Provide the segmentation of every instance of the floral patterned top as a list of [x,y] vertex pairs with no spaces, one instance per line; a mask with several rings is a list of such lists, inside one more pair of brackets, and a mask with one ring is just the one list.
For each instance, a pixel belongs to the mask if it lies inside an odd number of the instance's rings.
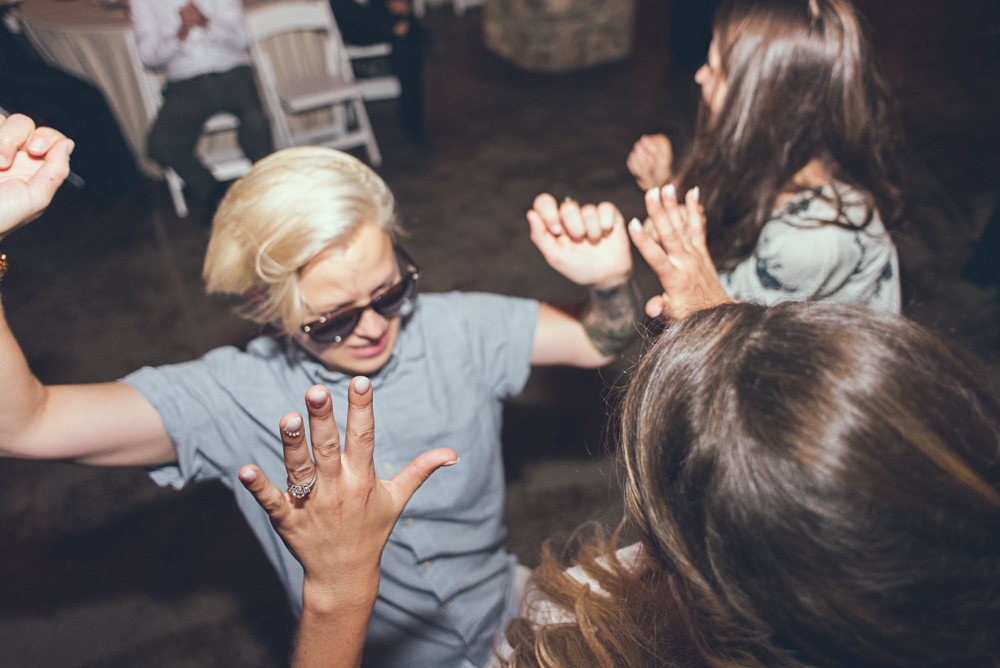
[[[865,199],[860,192],[845,184],[828,184],[800,193],[775,211],[763,228],[753,254],[730,271],[719,274],[723,287],[733,299],[771,305],[783,301],[831,300],[860,305],[877,310],[899,313],[901,305],[898,259],[895,247],[877,212],[863,230],[852,230],[829,223],[837,219],[861,226],[868,214]],[[837,211],[837,194],[841,201],[841,212]]]

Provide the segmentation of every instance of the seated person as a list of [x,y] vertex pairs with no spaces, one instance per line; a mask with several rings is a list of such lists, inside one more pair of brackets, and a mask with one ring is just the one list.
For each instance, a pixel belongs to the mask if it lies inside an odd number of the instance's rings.
[[[568,570],[547,549],[496,657],[497,664],[519,668],[712,666],[854,668],[858,666],[996,666],[1000,653],[1000,404],[982,379],[933,335],[898,315],[831,303],[731,304],[707,254],[697,201],[688,197],[686,212],[655,203],[648,212],[664,243],[647,238],[635,220],[633,235],[645,257],[656,260],[666,292],[659,306],[675,320],[641,361],[620,410],[619,452],[625,469],[626,522],[640,542],[617,551],[615,539],[586,544]],[[324,388],[311,389],[307,401],[314,467],[297,412],[281,417],[286,473],[315,469],[316,484],[302,502],[282,493],[258,466],[244,466],[239,475],[304,567],[302,622],[293,665],[297,668],[361,666],[365,628],[379,592],[379,560],[383,548],[414,489],[454,474],[467,464],[453,449],[437,448],[420,454],[391,480],[377,480],[372,461],[379,426],[372,414],[373,389],[367,377],[352,380],[343,451]]]
[[193,154],[205,121],[218,112],[230,112],[239,118],[238,140],[244,153],[253,163],[272,152],[273,145],[269,122],[261,106],[252,71],[247,61],[247,50],[251,42],[241,0],[164,0],[131,0],[130,15],[140,58],[149,69],[166,69],[167,83],[163,90],[163,103],[148,137],[149,155],[164,167],[172,167],[184,181],[188,193],[214,208],[225,192],[225,186],[217,182],[211,171]]
[[894,129],[886,110],[890,106],[856,11],[847,0],[725,0],[717,12],[707,63],[696,72],[695,81],[701,86],[702,102],[690,155],[675,172],[671,142],[663,135],[645,136],[635,143],[627,164],[644,191],[670,183],[685,191],[701,185],[700,199],[708,220],[708,242],[727,293],[740,300],[769,304],[787,300],[830,300],[894,312],[902,308],[897,253],[888,231],[901,220],[901,192],[892,177],[897,169]]
[[[234,489],[237,501],[288,592],[294,613],[301,612],[302,568],[274,532],[267,515],[237,481],[239,467],[252,462],[275,481],[283,474],[282,439],[301,435],[302,424],[284,423],[284,434],[273,431],[283,409],[316,384],[326,389],[309,400],[345,414],[352,376],[365,374],[380,393],[376,453],[380,475],[389,476],[432,445],[452,448],[466,465],[415,494],[384,555],[382,589],[366,644],[370,662],[380,666],[484,666],[489,659],[495,633],[518,611],[517,562],[504,548],[504,481],[500,442],[502,399],[521,390],[533,364],[596,367],[609,362],[635,331],[628,282],[631,271],[630,243],[620,213],[610,205],[588,208],[565,202],[560,214],[549,196],[538,200],[575,224],[583,219],[604,233],[595,241],[553,235],[535,215],[531,234],[549,263],[569,279],[590,287],[590,303],[575,316],[533,300],[472,293],[416,295],[419,268],[393,241],[398,228],[393,195],[379,176],[357,159],[332,149],[304,147],[278,152],[261,161],[229,190],[216,215],[204,268],[209,291],[250,295],[255,319],[275,323],[281,335],[253,340],[245,352],[226,346],[185,364],[143,369],[116,383],[45,387],[32,374],[6,323],[0,319],[0,362],[5,374],[0,390],[0,456],[68,460],[100,466],[146,466],[159,484],[179,486],[195,481],[217,479]],[[36,129],[24,115],[0,123],[0,237],[43,208],[66,171],[70,142],[51,129]],[[305,467],[287,477],[292,491],[307,497],[314,480]]]
[[392,69],[400,82],[399,115],[400,124],[410,140],[424,148],[427,141],[424,124],[423,77],[423,47],[425,39],[424,30],[414,14],[409,0],[370,0],[363,4],[355,0],[330,0],[330,5],[345,43],[364,46],[384,42],[392,43],[392,51],[389,57]]

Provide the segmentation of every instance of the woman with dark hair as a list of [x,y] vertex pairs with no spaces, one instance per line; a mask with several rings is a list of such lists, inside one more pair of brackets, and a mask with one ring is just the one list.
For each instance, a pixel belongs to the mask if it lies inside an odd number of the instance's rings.
[[[547,549],[522,602],[522,616],[508,625],[498,662],[516,668],[597,667],[772,668],[896,666],[959,666],[997,668],[1000,649],[1000,404],[970,366],[927,331],[903,318],[850,305],[787,303],[771,306],[733,303],[722,289],[707,249],[699,204],[689,195],[684,209],[662,196],[647,203],[657,242],[633,220],[631,235],[666,290],[658,305],[675,321],[644,356],[628,389],[621,412],[620,455],[625,467],[626,527],[637,532],[640,542],[616,552],[615,540],[587,544],[567,570]],[[277,531],[305,565],[304,608],[295,666],[357,666],[361,657],[361,638],[378,590],[378,554],[409,496],[437,466],[458,464],[451,450],[427,451],[391,481],[377,481],[372,464],[371,393],[367,378],[354,381],[343,453],[328,408],[308,407],[319,480],[308,503],[298,503],[269,483],[256,467],[243,467],[239,477],[268,513]],[[303,437],[282,435],[289,472],[308,450]]]
[[694,76],[703,93],[693,147],[679,170],[674,172],[671,142],[663,135],[645,136],[636,143],[627,163],[643,190],[671,183],[683,191],[701,185],[700,200],[707,217],[709,246],[727,293],[739,300],[771,304],[781,301],[830,299],[898,313],[901,301],[896,251],[886,230],[900,222],[902,201],[894,180],[896,133],[889,117],[887,93],[879,77],[857,12],[847,0],[725,0],[717,12],[708,60]]

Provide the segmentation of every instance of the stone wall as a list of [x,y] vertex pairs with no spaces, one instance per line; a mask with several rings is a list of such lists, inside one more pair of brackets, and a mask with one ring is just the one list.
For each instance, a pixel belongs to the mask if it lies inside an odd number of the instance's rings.
[[485,47],[526,71],[567,72],[626,58],[631,50],[636,0],[486,0],[483,9],[483,30]]

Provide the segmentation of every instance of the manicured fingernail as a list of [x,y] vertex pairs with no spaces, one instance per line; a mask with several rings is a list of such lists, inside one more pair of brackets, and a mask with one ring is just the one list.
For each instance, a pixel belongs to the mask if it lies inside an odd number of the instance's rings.
[[696,185],[692,190],[692,197],[694,202],[698,202],[700,197],[700,188]]
[[654,311],[649,315],[654,318],[661,316],[663,312],[663,308],[664,307],[660,306],[659,307],[654,309]]
[[666,196],[670,199],[676,199],[676,190],[674,185],[675,184],[671,183],[666,186],[665,191]]
[[316,390],[318,391],[311,392],[308,397],[309,401],[316,407],[318,408],[323,406],[326,400],[326,392],[322,390]]
[[649,190],[647,194],[651,197],[654,202],[660,202],[660,195],[659,188],[654,187]]
[[75,149],[75,141],[71,140],[70,139],[70,144],[69,153],[72,153]]
[[362,395],[367,394],[371,386],[370,380],[365,377],[358,377],[354,382],[354,387],[357,394]]
[[455,464],[459,463],[460,459],[461,458],[457,458],[457,459],[443,463],[441,467],[446,467],[455,465]]
[[629,228],[632,233],[638,234],[642,232],[642,226],[638,218],[633,218],[629,223]]
[[10,162],[6,156],[2,155],[0,155],[0,169],[6,169],[10,164]]
[[43,149],[44,145],[43,140],[37,139],[27,144],[27,150],[33,152],[37,152]]
[[240,477],[243,481],[251,483],[256,481],[257,477],[256,472],[252,468],[240,474]]
[[289,419],[284,425],[283,430],[288,437],[293,438],[297,438],[301,433],[302,424],[303,424],[301,417],[296,416]]

